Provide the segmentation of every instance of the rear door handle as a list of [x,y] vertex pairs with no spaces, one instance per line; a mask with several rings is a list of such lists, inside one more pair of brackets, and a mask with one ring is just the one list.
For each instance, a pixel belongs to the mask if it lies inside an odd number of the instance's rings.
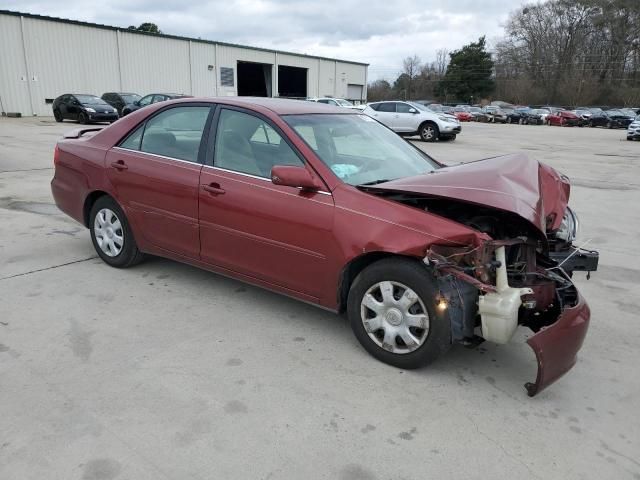
[[111,163],[111,167],[112,167],[118,170],[124,170],[128,169],[128,167],[124,162],[123,160],[119,160]]
[[213,195],[220,195],[225,193],[225,190],[221,188],[219,184],[217,183],[213,183],[206,185],[202,185],[202,189]]

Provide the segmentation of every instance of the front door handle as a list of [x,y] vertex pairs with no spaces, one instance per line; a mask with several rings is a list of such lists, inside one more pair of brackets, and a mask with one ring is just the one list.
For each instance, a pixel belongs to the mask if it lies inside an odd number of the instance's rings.
[[124,170],[128,169],[128,167],[123,160],[119,160],[111,163],[111,167],[112,167],[118,170]]
[[202,189],[213,195],[220,195],[225,193],[225,190],[221,188],[219,184],[217,183],[212,183],[210,184],[202,185]]

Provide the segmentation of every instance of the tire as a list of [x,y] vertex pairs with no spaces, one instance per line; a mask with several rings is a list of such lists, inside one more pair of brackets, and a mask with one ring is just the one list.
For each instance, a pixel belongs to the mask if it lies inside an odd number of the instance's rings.
[[437,140],[440,135],[438,127],[435,123],[431,122],[426,122],[421,124],[418,132],[422,140],[426,142],[433,142]]
[[129,224],[124,212],[114,199],[106,195],[99,198],[92,207],[89,218],[89,228],[92,242],[95,249],[102,260],[109,265],[116,268],[128,268],[141,262],[145,256],[139,251]]
[[[439,289],[435,278],[424,265],[416,261],[402,258],[389,258],[374,263],[362,271],[351,284],[347,305],[347,315],[355,336],[368,353],[383,362],[402,369],[415,369],[429,364],[449,349],[451,345],[450,324],[446,311],[439,310],[436,306]],[[409,290],[414,298],[410,308],[403,308],[396,297],[401,298]],[[390,285],[391,296],[385,295],[388,299],[393,297],[390,308],[378,301],[383,300],[382,291],[383,285]],[[364,323],[368,318],[368,328],[376,327],[370,323],[372,316],[380,318],[382,327],[369,333]],[[364,305],[363,300],[385,312],[383,317]],[[412,315],[415,325],[420,324],[426,328],[408,326],[407,319],[408,314]],[[404,335],[412,344],[402,341]]]
[[63,117],[60,111],[59,110],[55,110],[53,111],[54,117],[56,122],[60,123],[63,122]]
[[611,129],[613,128],[613,125],[611,121],[608,121],[606,125],[606,128]]
[[594,122],[593,121],[589,121],[588,125],[590,128],[594,128],[595,126]]
[[78,122],[81,124],[87,124],[88,122],[88,118],[86,114],[87,113],[81,112],[78,117]]
[[512,119],[511,117],[507,117],[506,122],[507,124],[511,124],[512,123]]

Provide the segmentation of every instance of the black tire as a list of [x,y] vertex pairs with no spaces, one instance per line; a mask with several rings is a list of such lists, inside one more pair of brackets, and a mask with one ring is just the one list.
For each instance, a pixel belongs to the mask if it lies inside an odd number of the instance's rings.
[[60,111],[58,110],[54,110],[53,112],[55,120],[59,123],[63,121],[63,117]]
[[613,125],[611,121],[608,121],[606,125],[606,128],[611,129],[613,128]]
[[418,132],[421,139],[426,142],[434,142],[439,138],[440,134],[438,126],[432,122],[426,122],[421,124]]
[[[89,219],[89,228],[92,242],[95,249],[102,260],[109,265],[116,268],[127,268],[135,265],[139,263],[144,259],[144,255],[138,248],[128,221],[124,212],[114,199],[106,195],[98,198],[91,208]],[[99,245],[96,238],[95,225],[97,213],[104,209],[108,209],[114,212],[121,224],[121,231],[124,241],[120,252],[114,256],[110,256],[105,253]]]
[[[447,313],[436,308],[437,298],[439,291],[436,279],[423,264],[417,261],[401,258],[389,258],[374,263],[362,271],[351,284],[347,305],[347,314],[352,329],[357,339],[368,352],[377,359],[392,366],[404,369],[415,369],[426,365],[432,362],[448,350],[451,346],[450,323]],[[429,327],[427,335],[420,346],[412,351],[404,353],[394,353],[384,349],[372,340],[365,329],[361,316],[361,303],[364,296],[371,287],[378,283],[384,281],[397,282],[407,286],[416,293],[426,308],[429,318]]]
[[78,122],[81,124],[87,124],[88,122],[88,117],[86,113],[81,111],[78,117]]

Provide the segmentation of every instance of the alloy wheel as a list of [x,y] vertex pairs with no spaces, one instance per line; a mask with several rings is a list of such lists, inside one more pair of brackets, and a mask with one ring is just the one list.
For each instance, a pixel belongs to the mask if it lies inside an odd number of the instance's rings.
[[361,320],[367,333],[373,342],[383,349],[396,354],[406,354],[414,351],[422,345],[428,337],[429,329],[429,314],[418,294],[408,287],[398,282],[388,281],[383,281],[375,284],[368,289],[361,301]]

